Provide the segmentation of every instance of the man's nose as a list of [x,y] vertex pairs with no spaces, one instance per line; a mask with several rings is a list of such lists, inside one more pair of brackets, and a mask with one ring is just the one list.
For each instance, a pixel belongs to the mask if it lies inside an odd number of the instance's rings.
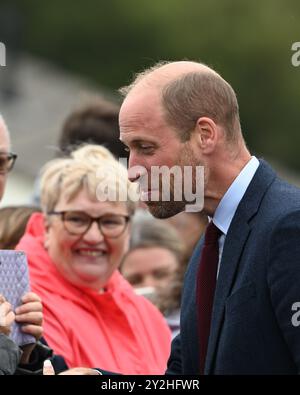
[[156,288],[157,284],[157,282],[153,277],[152,275],[145,275],[142,280],[142,283],[139,285],[142,287],[151,287]]
[[138,180],[147,173],[147,170],[146,169],[141,162],[142,161],[138,161],[136,156],[134,154],[130,154],[129,160],[128,173],[128,177],[131,182],[137,181]]
[[133,182],[137,180],[139,178],[137,172],[134,171],[135,167],[137,164],[136,160],[136,156],[131,152],[130,151],[128,162],[128,177],[131,182]]
[[131,172],[131,168],[129,168],[128,171],[128,177],[129,181],[133,182],[138,181],[139,177],[140,176],[132,171]]

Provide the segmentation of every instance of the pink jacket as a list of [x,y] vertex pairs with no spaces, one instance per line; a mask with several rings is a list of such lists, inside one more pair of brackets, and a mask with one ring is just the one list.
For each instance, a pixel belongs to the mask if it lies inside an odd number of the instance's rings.
[[107,292],[100,294],[93,290],[74,286],[61,276],[48,254],[43,245],[44,236],[43,215],[38,212],[31,217],[27,229],[17,248],[26,252],[28,258],[32,290],[42,298],[44,309],[44,336],[51,348],[58,354],[62,355],[70,367],[95,367],[124,374],[164,374],[170,351],[171,334],[163,317],[153,305],[141,296],[137,296],[128,282],[116,271],[107,284]]

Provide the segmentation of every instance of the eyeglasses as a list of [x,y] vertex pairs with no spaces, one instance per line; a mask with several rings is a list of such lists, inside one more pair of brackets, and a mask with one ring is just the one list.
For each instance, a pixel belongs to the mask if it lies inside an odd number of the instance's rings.
[[14,153],[6,153],[0,152],[0,173],[6,173],[10,171],[12,169],[17,158],[17,155]]
[[94,222],[96,222],[100,231],[104,237],[111,238],[116,238],[120,236],[125,230],[130,219],[130,217],[125,215],[104,215],[96,218],[90,216],[84,212],[80,211],[53,211],[48,213],[48,215],[58,215],[60,216],[65,228],[69,234],[74,235],[84,235],[90,228]]

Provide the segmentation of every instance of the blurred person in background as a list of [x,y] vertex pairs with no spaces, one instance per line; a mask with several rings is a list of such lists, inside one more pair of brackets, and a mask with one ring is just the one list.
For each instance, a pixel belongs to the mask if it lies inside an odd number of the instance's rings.
[[[104,146],[114,155],[116,159],[123,158],[128,159],[128,153],[124,150],[124,145],[119,139],[119,128],[118,123],[119,105],[100,97],[90,99],[86,104],[76,109],[68,115],[63,124],[60,136],[58,142],[58,146],[57,157],[66,157],[77,148],[85,144],[95,144]],[[36,180],[32,200],[35,205],[40,205],[40,180],[38,176]]]
[[[31,291],[23,296],[21,305],[14,311],[12,311],[12,306],[8,303],[3,295],[0,295],[0,375],[9,375],[14,374],[18,368],[20,373],[23,368],[23,371],[35,369],[37,364],[32,361],[38,359],[44,347],[35,344],[26,345],[22,347],[22,351],[9,337],[12,323],[15,321],[22,325],[22,329],[25,333],[33,335],[38,342],[42,335],[42,305],[39,297]],[[17,156],[11,152],[10,136],[7,127],[3,118],[0,113],[0,201],[3,196],[8,173],[13,167]]]
[[85,105],[72,112],[66,119],[63,125],[60,137],[58,142],[59,154],[65,155],[69,155],[74,149],[83,144],[98,144],[103,146],[109,150],[114,155],[116,159],[123,158],[128,158],[128,153],[125,151],[124,146],[119,139],[119,127],[118,123],[119,105],[101,98],[96,98]]
[[31,215],[35,212],[39,212],[41,211],[39,207],[29,206],[9,206],[0,208],[0,249],[14,249],[18,243],[25,232],[26,226],[29,219]]
[[182,212],[174,216],[163,220],[164,221],[170,224],[175,228],[184,244],[185,248],[185,252],[187,259],[191,259],[190,258],[195,247],[201,236],[205,230],[208,222],[208,216],[201,212],[192,213],[194,212]]
[[178,301],[178,292],[175,293],[174,283],[177,283],[178,273],[182,271],[184,252],[184,245],[175,229],[170,225],[164,221],[153,218],[145,218],[141,216],[133,220],[132,230],[130,238],[130,247],[122,262],[121,271],[124,276],[135,289],[137,293],[147,297],[159,308],[163,305],[163,312],[170,328],[173,336],[178,333],[179,328],[180,304],[180,293]]
[[[135,209],[135,203],[131,200],[124,201],[119,199],[118,193],[130,187],[126,170],[106,148],[94,145],[87,145],[76,150],[68,158],[59,158],[49,162],[43,170],[41,180],[41,200],[43,212],[34,214],[29,221],[26,233],[17,248],[26,252],[28,258],[32,288],[42,296],[44,308],[44,336],[51,348],[57,353],[62,355],[70,368],[78,366],[85,367],[98,366],[106,370],[127,374],[159,374],[164,372],[169,354],[171,337],[169,329],[161,313],[146,299],[136,295],[130,285],[117,270],[128,248],[131,218]],[[104,193],[102,188],[116,196],[114,200],[100,200],[99,194]],[[116,176],[116,183],[112,182],[112,176]]]
[[176,229],[184,245],[184,256],[176,272],[174,280],[164,289],[160,290],[158,301],[158,307],[163,314],[167,317],[168,324],[172,331],[172,337],[174,338],[180,332],[178,316],[179,316],[182,296],[184,277],[189,261],[191,258],[195,247],[204,232],[208,222],[208,217],[202,212],[182,212],[170,218],[160,220],[171,225]]
[[145,287],[151,287],[156,290],[163,288],[168,284],[173,277],[183,256],[183,245],[177,233],[173,227],[154,218],[144,219],[133,219],[132,228],[130,238],[129,249],[124,258],[121,268],[121,272],[133,287],[137,289]]

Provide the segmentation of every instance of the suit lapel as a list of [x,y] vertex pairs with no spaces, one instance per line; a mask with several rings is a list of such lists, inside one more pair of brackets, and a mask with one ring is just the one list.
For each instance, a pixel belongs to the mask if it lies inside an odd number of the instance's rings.
[[218,279],[216,287],[212,317],[211,330],[206,361],[206,369],[210,368],[221,329],[224,316],[225,307],[225,303],[231,289],[235,276],[243,249],[250,233],[250,229],[249,225],[240,219],[235,223],[235,227],[230,227],[235,231],[228,232],[224,246]]
[[230,226],[225,240],[218,279],[216,287],[212,317],[211,328],[205,367],[205,374],[212,373],[214,357],[216,353],[217,345],[221,330],[224,317],[226,299],[230,294],[238,268],[241,256],[246,243],[252,229],[249,224],[250,220],[257,212],[262,199],[266,191],[276,176],[272,169],[262,160],[260,165],[247,190],[237,209]]

